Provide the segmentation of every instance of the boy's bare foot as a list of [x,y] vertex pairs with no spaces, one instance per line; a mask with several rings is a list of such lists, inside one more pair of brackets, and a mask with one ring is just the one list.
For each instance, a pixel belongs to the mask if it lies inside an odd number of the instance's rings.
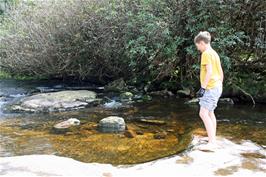
[[220,146],[215,143],[208,143],[206,144],[200,145],[198,148],[199,150],[204,151],[212,151],[213,152],[219,148],[219,147]]

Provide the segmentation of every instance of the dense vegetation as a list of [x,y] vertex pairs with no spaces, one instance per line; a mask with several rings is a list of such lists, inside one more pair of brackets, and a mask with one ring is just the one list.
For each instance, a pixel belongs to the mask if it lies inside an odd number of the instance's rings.
[[13,75],[20,75],[50,78],[73,78],[85,80],[92,80],[103,84],[122,77],[130,83],[140,86],[148,85],[150,89],[166,89],[174,90],[184,87],[197,88],[199,82],[198,78],[199,70],[199,54],[194,47],[193,38],[200,30],[207,30],[212,33],[213,47],[220,55],[226,75],[226,85],[234,85],[248,92],[256,95],[265,92],[266,85],[265,81],[266,47],[266,1],[262,0],[251,1],[241,0],[114,0],[68,0],[64,1],[56,0],[48,0],[44,1],[26,1],[18,2],[7,12],[2,20],[0,32],[0,65],[2,70]]

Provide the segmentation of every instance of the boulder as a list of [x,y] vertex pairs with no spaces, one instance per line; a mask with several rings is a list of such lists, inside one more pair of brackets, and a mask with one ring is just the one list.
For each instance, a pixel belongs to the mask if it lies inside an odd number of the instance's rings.
[[99,131],[106,133],[116,133],[125,131],[126,125],[124,119],[122,117],[114,116],[111,116],[107,117],[101,120],[100,121],[98,125],[98,127]]
[[76,109],[83,108],[89,105],[99,104],[100,100],[96,98],[96,93],[92,91],[84,90],[79,90],[75,91],[63,91],[48,93],[41,93],[30,96],[25,97],[19,100],[12,105],[8,108],[12,111],[17,111],[38,112],[43,112],[62,111]]

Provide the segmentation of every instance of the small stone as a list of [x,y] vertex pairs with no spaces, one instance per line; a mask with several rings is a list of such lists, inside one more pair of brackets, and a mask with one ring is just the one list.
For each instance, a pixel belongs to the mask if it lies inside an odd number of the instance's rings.
[[143,101],[148,101],[152,100],[152,97],[149,95],[144,95],[142,98]]
[[70,129],[71,127],[80,125],[80,121],[78,119],[74,118],[71,118],[67,120],[59,123],[55,125],[54,124],[53,131],[55,133],[65,133],[69,131],[70,131]]
[[192,99],[188,101],[185,102],[185,104],[194,104],[199,102],[199,99],[197,98],[193,98],[195,99]]
[[136,133],[138,135],[143,135],[144,134],[143,131],[139,130],[137,130]]
[[124,92],[120,94],[121,99],[124,100],[131,100],[134,95],[130,92]]
[[230,98],[220,98],[219,101],[219,103],[229,104],[233,105],[234,103],[234,101]]
[[167,132],[173,133],[174,131],[174,129],[167,129]]
[[189,97],[191,92],[190,93],[190,89],[182,89],[184,90],[179,90],[177,91],[177,95],[182,98],[187,97]]
[[167,135],[167,133],[165,132],[160,132],[155,134],[154,135],[154,139],[165,139]]

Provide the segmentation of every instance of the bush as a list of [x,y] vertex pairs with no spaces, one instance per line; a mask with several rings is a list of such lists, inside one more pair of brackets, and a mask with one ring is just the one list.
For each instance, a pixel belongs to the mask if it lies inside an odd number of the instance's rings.
[[[23,1],[11,10],[7,16],[1,28],[0,63],[2,69],[11,73],[32,76],[67,78],[72,77],[82,79],[89,79],[104,83],[122,77],[136,84],[146,83],[160,87],[174,88],[178,85],[190,85],[198,82],[199,63],[198,59],[199,55],[194,46],[193,41],[194,36],[201,30],[207,30],[211,32],[213,40],[213,47],[219,52],[226,73],[230,78],[234,76],[234,72],[228,71],[240,71],[240,65],[246,62],[253,63],[260,63],[260,67],[265,65],[265,42],[265,13],[265,1],[244,1],[190,0],[92,0],[88,1],[78,0],[57,1],[53,0],[41,1]],[[247,6],[253,11],[251,16],[250,11]]]

